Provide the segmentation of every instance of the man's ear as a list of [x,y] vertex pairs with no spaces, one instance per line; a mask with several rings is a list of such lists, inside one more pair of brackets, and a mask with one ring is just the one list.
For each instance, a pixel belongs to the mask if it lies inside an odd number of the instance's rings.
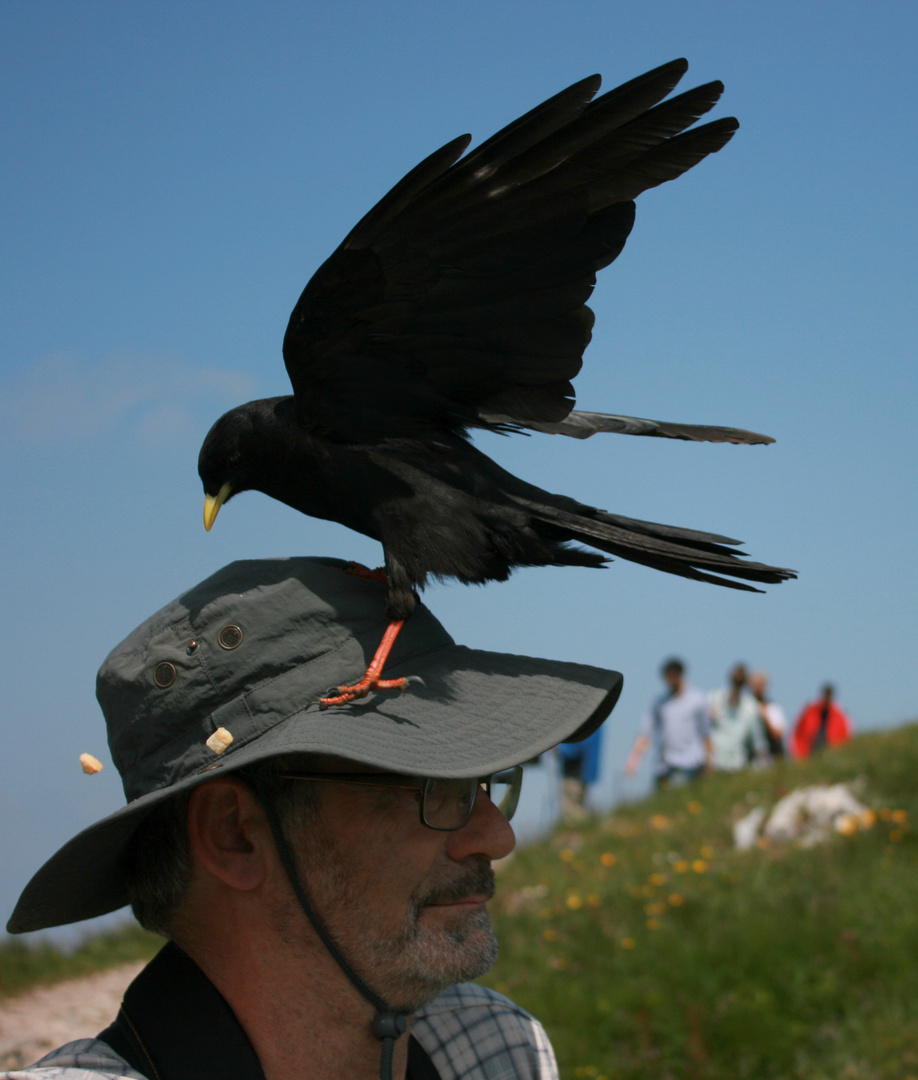
[[229,887],[245,891],[257,888],[265,880],[271,849],[271,834],[263,810],[249,788],[239,779],[229,776],[212,779],[198,787],[190,796],[188,808],[188,833],[193,859],[208,872]]

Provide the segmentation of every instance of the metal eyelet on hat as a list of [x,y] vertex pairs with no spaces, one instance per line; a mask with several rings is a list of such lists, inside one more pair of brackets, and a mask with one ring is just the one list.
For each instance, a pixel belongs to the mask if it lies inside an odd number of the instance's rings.
[[163,661],[156,666],[153,677],[155,684],[161,688],[168,688],[175,682],[176,676],[176,668],[171,662]]
[[228,624],[219,631],[217,637],[218,643],[220,647],[226,650],[231,650],[237,648],[241,643],[243,639],[243,632],[239,626],[232,624]]

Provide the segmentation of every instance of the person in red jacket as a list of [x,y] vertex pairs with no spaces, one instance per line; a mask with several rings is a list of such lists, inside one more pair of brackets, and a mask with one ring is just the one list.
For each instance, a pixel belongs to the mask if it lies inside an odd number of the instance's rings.
[[847,715],[834,701],[835,691],[833,685],[827,684],[823,687],[821,697],[804,707],[797,719],[792,738],[792,751],[797,758],[804,758],[825,747],[839,744],[849,739],[852,733],[852,725]]

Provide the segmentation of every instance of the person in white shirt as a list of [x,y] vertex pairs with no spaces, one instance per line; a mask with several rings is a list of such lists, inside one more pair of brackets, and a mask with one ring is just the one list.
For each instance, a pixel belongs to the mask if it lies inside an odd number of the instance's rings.
[[661,675],[668,688],[651,706],[642,719],[640,730],[625,766],[626,776],[634,775],[646,750],[652,743],[655,753],[655,780],[658,787],[673,786],[699,779],[709,767],[711,752],[709,711],[704,694],[689,684],[686,678],[684,661],[672,657],[661,667]]

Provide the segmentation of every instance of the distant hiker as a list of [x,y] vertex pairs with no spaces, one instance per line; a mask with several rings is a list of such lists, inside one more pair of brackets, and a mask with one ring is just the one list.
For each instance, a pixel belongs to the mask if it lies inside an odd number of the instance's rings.
[[759,721],[759,708],[751,693],[746,688],[747,672],[745,664],[736,663],[728,674],[728,686],[710,693],[708,700],[711,717],[712,766],[717,771],[736,771],[765,757],[765,744]]
[[562,777],[562,816],[565,821],[577,821],[587,816],[585,803],[587,788],[598,781],[600,769],[601,728],[587,738],[577,743],[562,743],[556,748],[560,758]]
[[829,746],[833,746],[848,740],[852,733],[852,724],[847,715],[834,701],[835,689],[832,684],[825,684],[819,698],[803,708],[796,722],[791,744],[794,755],[799,758],[806,758],[812,753]]
[[764,671],[755,671],[748,676],[748,683],[750,690],[758,705],[760,730],[765,739],[769,758],[775,760],[785,757],[784,737],[787,730],[787,722],[785,712],[779,704],[771,700],[768,695],[769,675]]
[[625,766],[626,776],[634,775],[645,752],[652,742],[656,755],[655,778],[657,787],[682,784],[700,778],[708,767],[711,755],[709,710],[704,694],[690,685],[685,676],[685,664],[673,657],[662,666],[661,675],[667,686],[666,692],[656,699],[642,720],[638,735]]

